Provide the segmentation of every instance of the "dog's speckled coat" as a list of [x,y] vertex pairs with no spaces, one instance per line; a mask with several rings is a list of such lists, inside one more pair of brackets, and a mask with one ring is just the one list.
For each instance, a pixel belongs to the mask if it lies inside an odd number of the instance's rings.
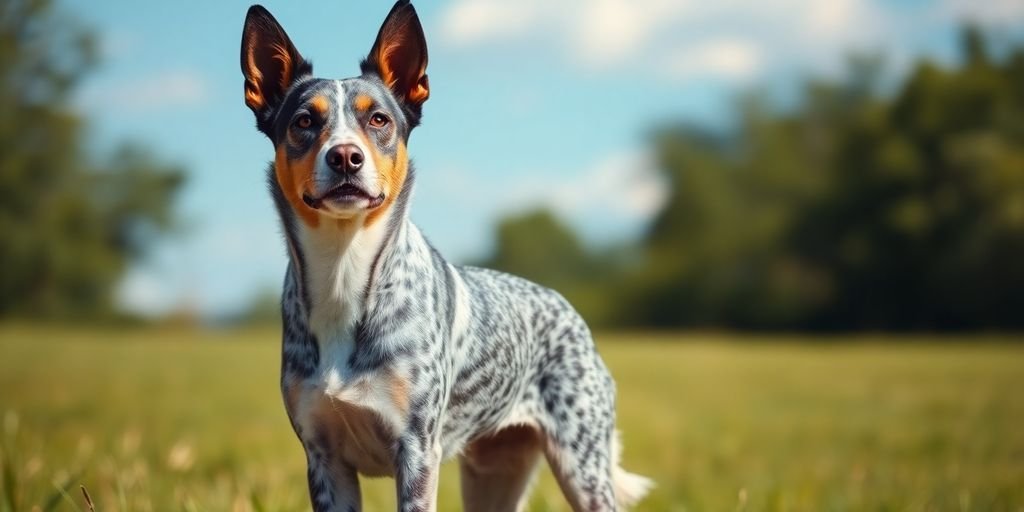
[[343,80],[312,79],[312,65],[301,57],[276,21],[261,7],[250,8],[242,43],[242,66],[246,79],[246,101],[256,115],[258,127],[273,141],[277,155],[268,179],[282,222],[290,257],[282,299],[283,331],[281,384],[289,417],[307,455],[310,494],[315,511],[355,511],[361,508],[357,474],[395,476],[400,511],[434,511],[439,463],[448,457],[460,456],[465,510],[521,510],[541,453],[545,455],[574,510],[612,510],[640,499],[650,482],[619,469],[615,427],[614,384],[582,319],[558,293],[520,278],[485,269],[455,266],[445,261],[407,217],[415,174],[404,152],[410,131],[419,121],[422,104],[428,96],[425,41],[413,7],[403,0],[392,9],[359,77]]

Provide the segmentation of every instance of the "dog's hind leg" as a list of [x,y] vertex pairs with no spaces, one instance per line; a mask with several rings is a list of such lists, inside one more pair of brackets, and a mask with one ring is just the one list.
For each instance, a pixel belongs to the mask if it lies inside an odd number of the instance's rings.
[[540,394],[546,414],[540,419],[545,435],[544,451],[549,464],[567,500],[575,511],[616,511],[617,506],[612,476],[614,463],[611,451],[614,432],[614,385],[603,364],[595,358],[589,366],[579,361],[571,362],[561,368],[554,366],[540,381]]
[[614,430],[598,423],[588,423],[569,433],[552,429],[546,437],[544,452],[553,473],[565,497],[575,512],[611,512],[617,510],[617,503],[612,475],[612,463],[610,455],[610,434]]
[[574,329],[565,329],[552,341],[553,349],[546,368],[538,383],[538,391],[544,412],[538,420],[546,437],[544,448],[547,459],[566,498],[575,511],[614,511],[636,502],[646,490],[648,483],[646,479],[622,471],[618,466],[617,434],[615,430],[615,386],[610,374],[598,355],[586,327],[580,326]]
[[[571,442],[566,445],[555,438],[548,441],[545,451],[549,464],[566,498],[575,511],[607,511],[628,509],[642,499],[653,486],[653,482],[645,477],[626,472],[618,464],[618,434],[614,431],[610,445],[590,445],[597,454],[590,456],[589,462],[577,463],[581,460],[587,461],[585,449],[581,449],[584,444]],[[600,447],[607,446],[606,450]]]
[[541,452],[542,440],[540,432],[533,426],[512,426],[474,441],[469,445],[460,459],[461,484],[464,510],[468,512],[516,512],[525,510],[529,495],[529,489],[536,472]]

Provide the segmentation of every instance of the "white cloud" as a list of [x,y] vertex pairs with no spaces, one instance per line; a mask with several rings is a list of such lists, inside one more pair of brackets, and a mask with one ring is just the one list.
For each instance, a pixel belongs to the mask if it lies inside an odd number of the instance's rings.
[[887,29],[877,7],[869,0],[722,0],[718,2],[698,2],[690,0],[563,0],[553,3],[536,0],[505,1],[491,0],[456,0],[442,15],[442,31],[448,44],[459,49],[506,42],[543,44],[578,67],[619,71],[623,69],[676,80],[707,74],[733,80],[744,80],[757,73],[766,72],[772,62],[818,60],[824,53],[834,60],[843,50],[884,37]]
[[550,191],[547,199],[552,207],[571,217],[577,217],[600,211],[645,221],[660,209],[666,199],[664,183],[652,164],[652,159],[645,153],[625,153],[610,156],[589,169],[580,177],[565,183],[557,183]]
[[116,294],[116,301],[122,310],[149,316],[155,316],[168,313],[174,309],[180,301],[179,297],[181,293],[165,276],[161,276],[159,272],[153,269],[141,267],[132,267],[119,284]]
[[549,208],[584,232],[605,237],[635,232],[635,228],[645,223],[660,210],[667,198],[665,183],[655,167],[651,156],[643,152],[626,152],[611,155],[577,175],[561,179],[535,178],[527,180],[517,179],[516,183],[495,192],[497,214],[522,211],[537,208]]
[[456,45],[468,45],[488,40],[520,37],[528,32],[531,26],[544,16],[544,3],[528,0],[513,2],[502,0],[476,0],[474,1],[458,1],[446,12],[442,29],[445,39]]
[[79,97],[78,103],[89,110],[102,109],[112,111],[134,113],[158,111],[175,108],[196,106],[205,102],[208,98],[209,88],[207,81],[201,74],[192,70],[181,69],[165,71],[125,83],[105,84],[88,84]]
[[132,32],[121,30],[111,30],[101,34],[99,49],[101,57],[105,61],[114,61],[119,59],[123,59],[136,53],[141,45],[142,39],[136,32]]
[[442,33],[446,41],[455,46],[466,46],[527,38],[544,33],[558,35],[572,50],[572,56],[587,65],[603,66],[620,62],[645,46],[652,36],[672,22],[673,15],[683,11],[687,3],[683,0],[563,0],[555,3],[542,0],[458,0],[443,14]]
[[951,18],[989,24],[1003,25],[1016,24],[1024,21],[1024,3],[1020,0],[944,0],[938,4],[935,12],[938,18]]
[[[467,169],[456,166],[438,166],[432,179],[418,182],[413,217],[438,245],[446,256],[458,261],[461,257],[480,256],[481,248],[466,242],[487,239],[492,233],[492,224],[505,216],[541,208],[550,210],[566,221],[588,241],[606,242],[634,236],[662,207],[667,199],[666,185],[650,154],[635,149],[610,154],[584,169],[536,169],[505,174],[496,179],[484,177]],[[460,189],[474,191],[470,194],[452,194],[451,183],[458,183]]]
[[620,63],[647,49],[653,37],[663,30],[670,27],[677,16],[687,11],[687,2],[682,0],[588,0],[568,22],[572,32],[575,55],[589,65],[599,67],[609,66]]
[[664,71],[674,78],[686,78],[696,76],[708,76],[736,80],[744,80],[753,77],[763,64],[760,52],[753,42],[740,39],[723,38],[699,43],[691,47],[681,47],[668,57]]
[[856,0],[830,0],[811,2],[806,8],[805,26],[814,34],[827,37],[831,34],[840,34],[850,29],[850,23],[864,19],[866,6]]

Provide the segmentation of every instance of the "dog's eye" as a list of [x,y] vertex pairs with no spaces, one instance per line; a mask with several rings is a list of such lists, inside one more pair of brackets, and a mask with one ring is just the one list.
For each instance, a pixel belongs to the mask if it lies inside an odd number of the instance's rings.
[[311,127],[313,122],[312,117],[308,114],[301,114],[296,118],[294,122],[295,126],[301,129],[307,129]]
[[370,125],[376,128],[380,128],[386,125],[390,121],[388,117],[381,113],[376,113],[371,116],[370,121]]

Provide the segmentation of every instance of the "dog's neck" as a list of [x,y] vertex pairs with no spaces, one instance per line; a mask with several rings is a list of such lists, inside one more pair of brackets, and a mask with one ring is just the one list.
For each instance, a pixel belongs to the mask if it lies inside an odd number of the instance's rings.
[[395,201],[367,225],[367,214],[344,220],[322,217],[314,227],[300,220],[281,192],[271,168],[269,176],[274,199],[282,219],[289,256],[291,261],[289,274],[302,300],[306,325],[322,347],[334,340],[344,342],[353,340],[356,326],[366,312],[366,304],[375,271],[386,264],[389,243],[407,238],[410,231],[415,231],[408,217],[408,207],[414,186],[414,168],[410,162],[407,176]]
[[306,293],[309,328],[323,344],[333,341],[350,339],[358,322],[363,316],[368,288],[376,265],[379,261],[389,239],[406,221],[404,213],[391,208],[369,225],[365,225],[365,216],[339,221],[325,219],[315,228],[303,225],[298,228],[295,242],[302,255],[302,268],[300,273]]

